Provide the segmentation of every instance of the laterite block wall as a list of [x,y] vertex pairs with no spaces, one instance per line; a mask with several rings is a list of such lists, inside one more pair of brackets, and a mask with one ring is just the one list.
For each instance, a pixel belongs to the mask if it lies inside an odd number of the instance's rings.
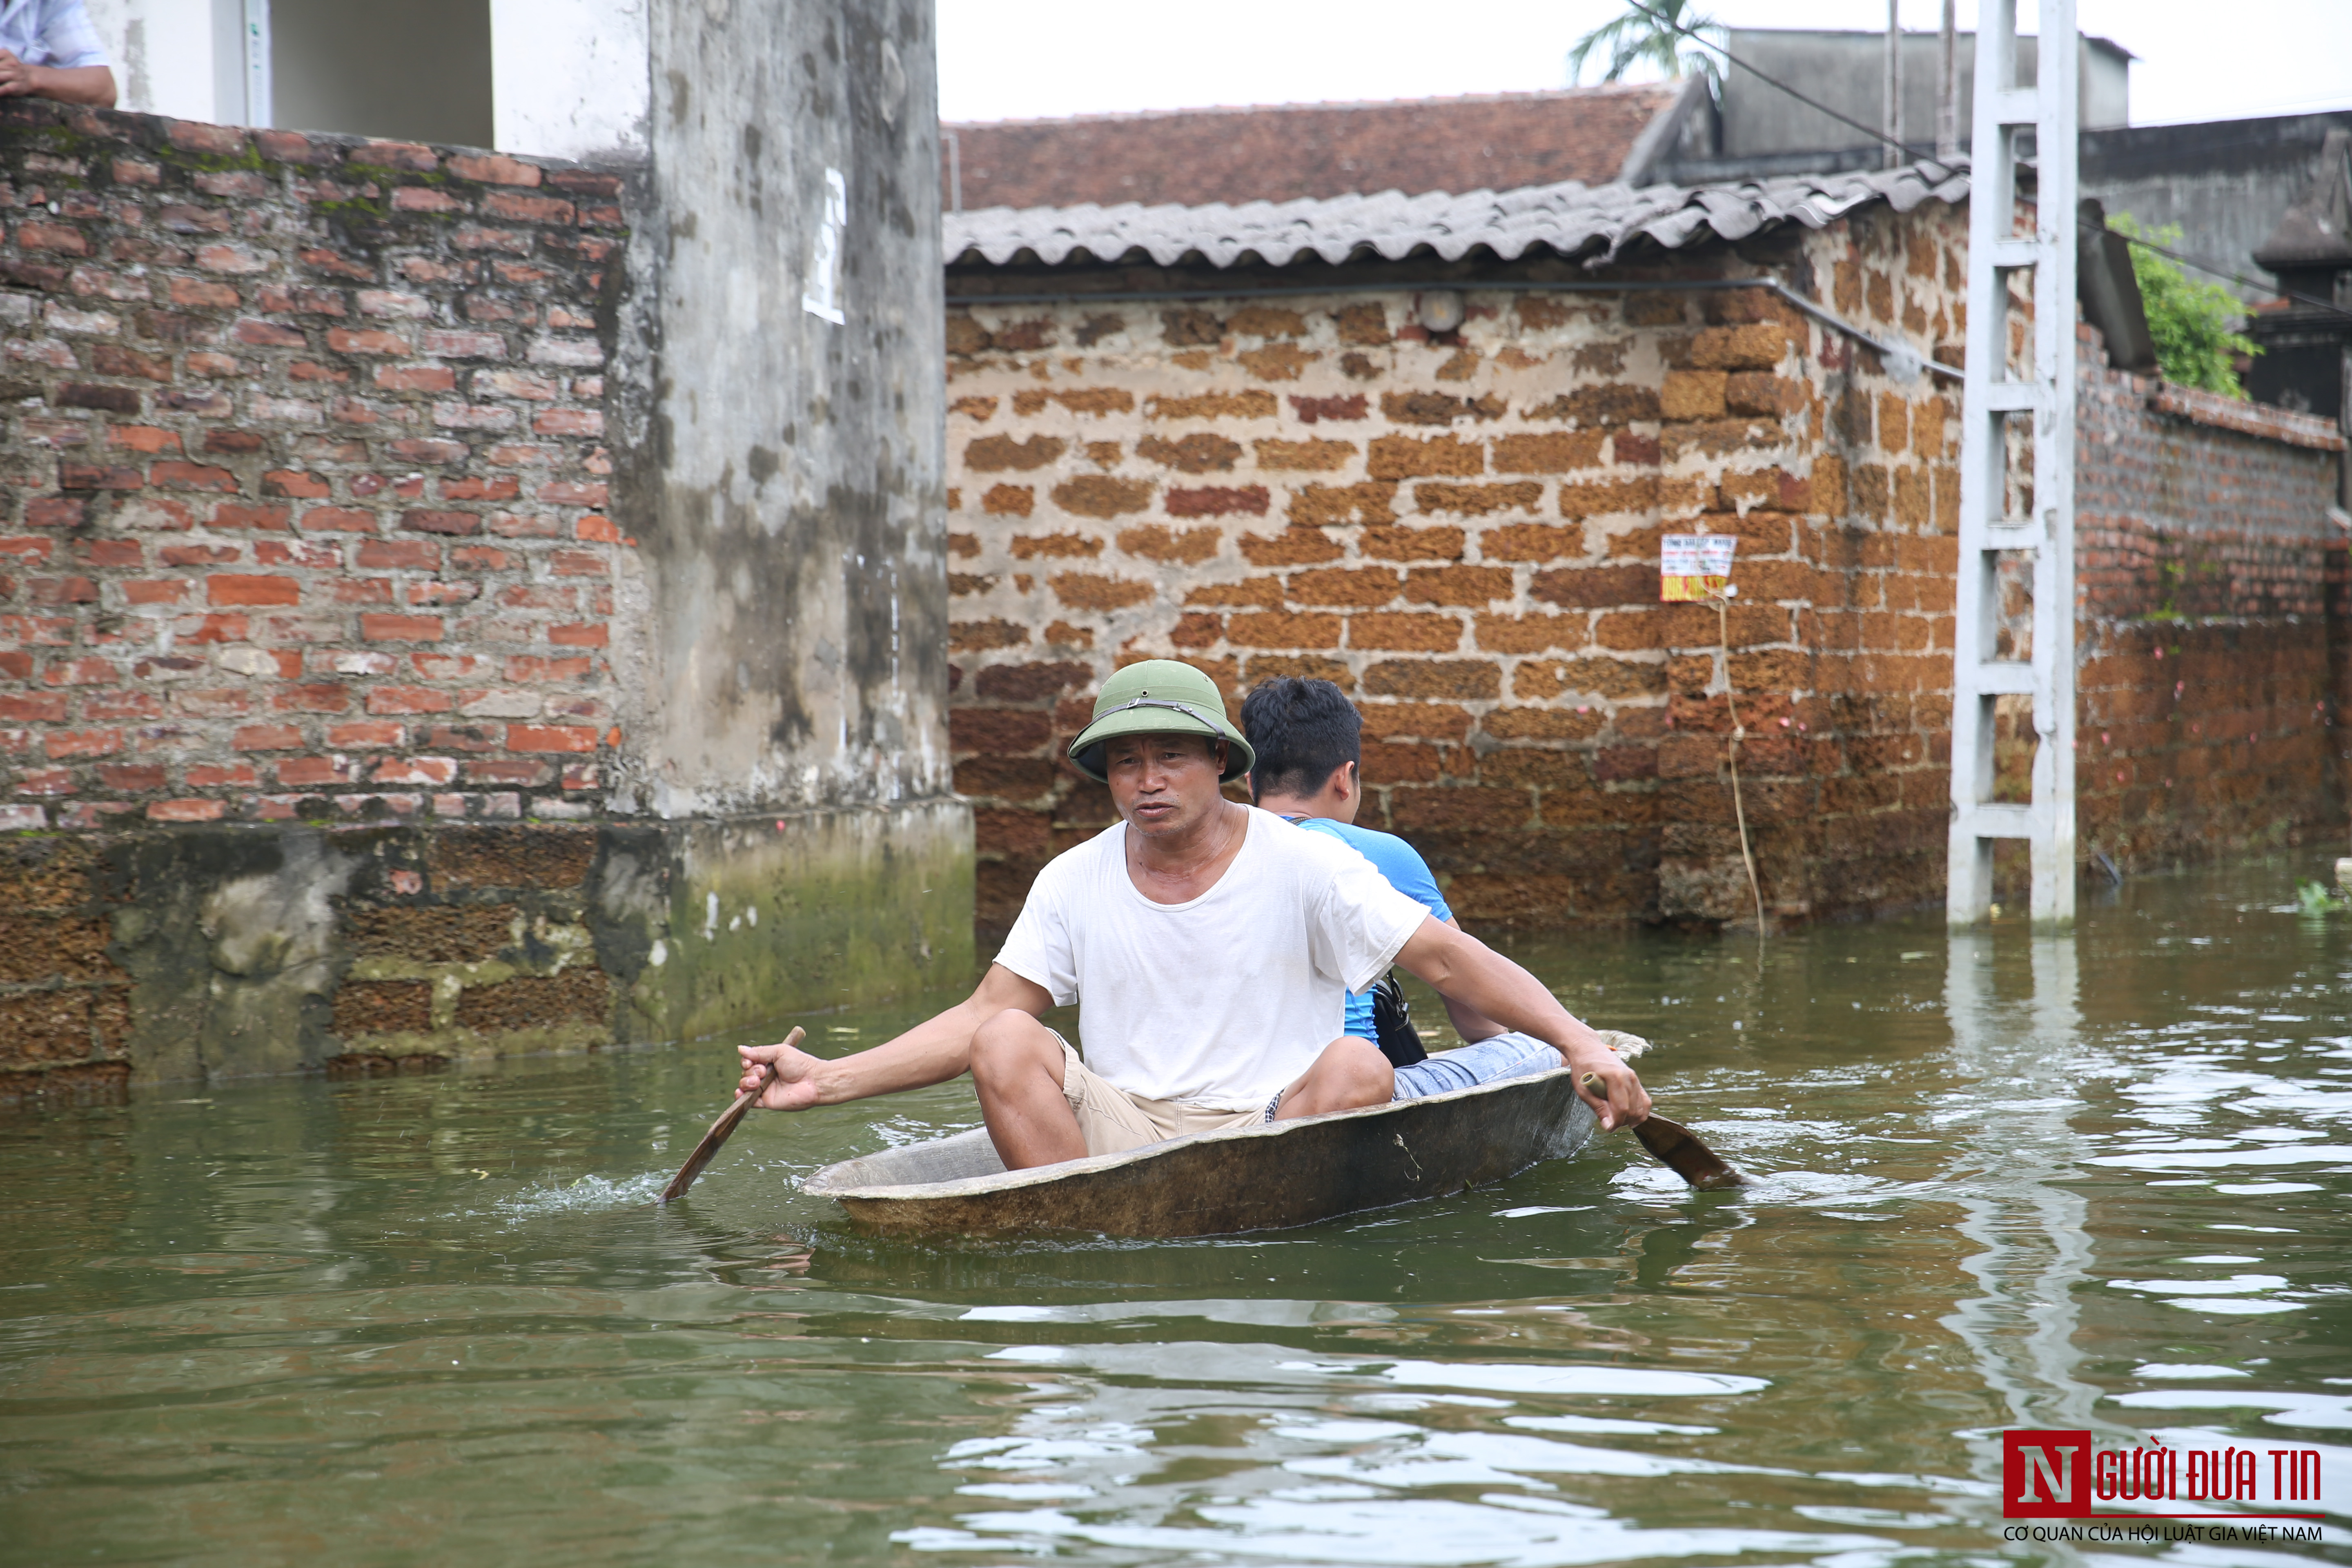
[[[950,314],[950,447],[957,784],[978,806],[982,935],[1004,929],[1040,864],[1111,818],[1107,797],[1058,761],[1099,679],[1125,658],[1175,655],[1213,670],[1233,699],[1272,673],[1326,675],[1361,703],[1368,721],[1368,820],[1407,835],[1429,855],[1465,917],[1487,922],[1722,921],[1747,910],[1726,766],[1726,674],[1750,730],[1741,765],[1770,906],[1785,918],[1857,914],[1930,900],[1942,884],[1958,421],[1943,382],[1893,383],[1844,340],[1757,290],[1680,294],[1634,287],[1614,295],[1470,290],[1465,326],[1435,340],[1412,322],[1411,290],[1255,301],[957,309]],[[1966,215],[1931,203],[1903,217],[1878,210],[1806,238],[1785,267],[1847,316],[1942,346],[1960,340]],[[1706,528],[1740,538],[1727,667],[1713,609],[1658,603],[1658,536]],[[1702,277],[1730,260],[1717,254],[1677,275]]]

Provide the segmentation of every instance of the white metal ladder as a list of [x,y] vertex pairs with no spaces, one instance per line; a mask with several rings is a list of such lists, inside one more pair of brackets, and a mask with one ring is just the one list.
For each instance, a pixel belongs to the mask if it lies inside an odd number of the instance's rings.
[[[2079,48],[2074,0],[2041,0],[2036,86],[2017,88],[2017,0],[1984,0],[1976,41],[1967,333],[1953,690],[1948,921],[1973,925],[1990,913],[1994,842],[2020,838],[2031,845],[2032,921],[2044,928],[2070,925],[2075,907],[2075,588],[2074,517]],[[1994,700],[2001,695],[2031,696],[2036,737],[2030,805],[1994,803]],[[2004,551],[2032,557],[2032,660],[1992,659],[1999,602],[1998,560]],[[2033,308],[2032,377],[2009,376],[2009,279],[2018,272],[2031,273]],[[2009,516],[2009,418],[2030,415],[2032,455],[2031,514]],[[2029,238],[2014,234],[2020,134],[2034,132],[2034,230]]]

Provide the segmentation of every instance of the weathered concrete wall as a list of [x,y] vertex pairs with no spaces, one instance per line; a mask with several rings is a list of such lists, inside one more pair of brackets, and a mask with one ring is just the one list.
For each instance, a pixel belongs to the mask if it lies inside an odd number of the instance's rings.
[[[652,182],[632,264],[648,284],[626,310],[631,347],[615,385],[630,425],[621,479],[635,515],[646,605],[644,663],[646,752],[621,786],[661,816],[893,802],[941,795],[949,786],[940,647],[945,626],[940,419],[941,314],[929,7],[919,0],[874,6],[670,5],[656,14]],[[829,299],[837,322],[803,302]]]
[[[2341,110],[2312,114],[2244,119],[2205,123],[2111,128],[2082,137],[2079,186],[2084,196],[2098,199],[2108,215],[2128,215],[2149,227],[2179,226],[2183,236],[2176,248],[2225,272],[2263,279],[2251,258],[2272,236],[2290,205],[2300,199],[2322,167],[2322,153],[2329,129],[2352,125],[2352,113]],[[2200,272],[2199,281],[2221,284],[2253,305],[2268,304],[2267,293]]]
[[[63,1079],[243,1071],[680,1037],[963,976],[970,962],[971,827],[946,766],[939,294],[929,7],[831,15],[677,2],[653,9],[664,96],[652,160],[611,172],[449,149],[203,125],[15,101],[0,108],[0,741],[8,763],[0,825],[30,835],[13,852],[58,886],[38,908],[82,956],[46,970],[37,941],[0,973],[0,1098],[54,1070]],[[843,172],[835,322],[805,311],[829,167]]]
[[[1754,69],[1726,71],[1721,109],[1722,157],[1727,160],[1870,144],[1851,122],[1875,127],[1881,121],[1885,38],[1882,31],[1742,27],[1729,32],[1728,51]],[[1936,32],[1905,31],[1901,47],[1903,137],[1910,148],[1933,150],[1940,85],[1940,37]],[[2081,56],[2081,121],[2085,130],[2124,126],[2129,120],[2128,57],[2105,39],[2084,37]],[[1958,35],[1958,134],[1965,149],[1973,131],[1975,34]],[[2037,75],[2038,38],[2019,38],[2019,75],[2030,87]],[[1849,118],[1842,123],[1778,87],[1777,81]]]
[[[676,948],[700,931],[694,965],[642,985],[681,1033],[961,977],[970,961],[971,817],[952,792],[946,741],[946,588],[934,43],[929,0],[844,8],[676,0],[651,8],[651,175],[629,253],[638,287],[621,310],[613,389],[618,428],[618,510],[631,520],[636,574],[622,590],[629,631],[617,647],[627,729],[644,742],[612,779],[613,810],[696,824],[675,870]],[[737,910],[791,888],[760,926],[704,930],[707,910]]]
[[[1646,292],[1636,279],[1616,294],[1482,291],[1468,282],[1466,323],[1437,340],[1414,323],[1412,288],[1259,300],[978,307],[950,319],[958,783],[979,805],[982,920],[1001,931],[1043,860],[1109,819],[1107,799],[1057,760],[1096,682],[1123,658],[1173,654],[1212,669],[1233,697],[1272,673],[1335,679],[1366,711],[1369,820],[1407,835],[1431,858],[1465,917],[1484,922],[1724,921],[1747,910],[1726,762],[1726,677],[1751,731],[1740,764],[1769,903],[1788,918],[1845,915],[1930,901],[1942,879],[1958,421],[1936,383],[1897,386],[1845,340],[1759,292]],[[1965,216],[1931,203],[1901,218],[1881,210],[1796,243],[1774,264],[1849,317],[1930,345],[1957,345]],[[1704,528],[1740,539],[1727,661],[1712,607],[1659,604],[1658,536]],[[1679,275],[1749,266],[1718,250]]]

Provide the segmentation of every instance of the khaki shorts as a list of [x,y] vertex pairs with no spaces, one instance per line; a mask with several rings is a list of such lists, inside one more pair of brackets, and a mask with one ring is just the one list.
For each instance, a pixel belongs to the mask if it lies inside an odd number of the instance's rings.
[[1065,1051],[1064,1093],[1079,1124],[1089,1156],[1122,1152],[1174,1137],[1265,1123],[1265,1107],[1242,1110],[1222,1110],[1130,1095],[1088,1069],[1074,1048],[1055,1034]]

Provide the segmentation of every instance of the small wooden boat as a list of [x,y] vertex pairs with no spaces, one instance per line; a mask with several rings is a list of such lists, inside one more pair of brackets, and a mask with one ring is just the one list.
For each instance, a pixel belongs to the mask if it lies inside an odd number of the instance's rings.
[[1574,1090],[1572,1072],[1563,1068],[1402,1102],[1169,1140],[1124,1153],[1089,1157],[1017,1172],[1006,1171],[983,1128],[835,1163],[806,1177],[803,1191],[835,1199],[860,1225],[885,1233],[992,1236],[1059,1230],[1147,1238],[1205,1236],[1302,1225],[1500,1181],[1542,1161],[1574,1154],[1591,1139],[1598,1118]]

